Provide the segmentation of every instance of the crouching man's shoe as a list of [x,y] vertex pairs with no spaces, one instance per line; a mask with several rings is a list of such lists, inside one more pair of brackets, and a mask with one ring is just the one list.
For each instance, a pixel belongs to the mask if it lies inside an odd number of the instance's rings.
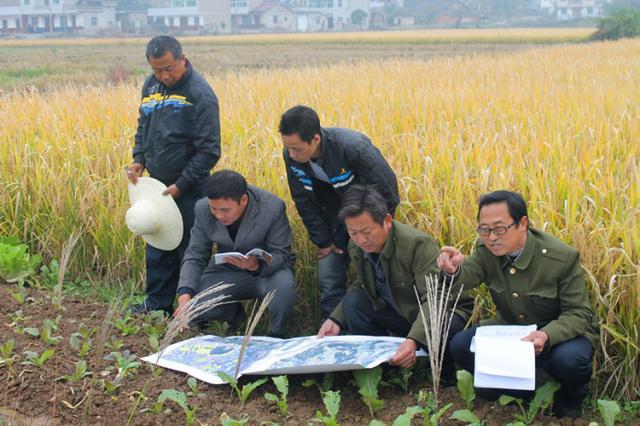
[[553,406],[553,410],[555,414],[558,418],[566,417],[574,419],[581,417],[582,413],[582,408],[583,398],[572,398],[565,395],[559,392],[554,402]]

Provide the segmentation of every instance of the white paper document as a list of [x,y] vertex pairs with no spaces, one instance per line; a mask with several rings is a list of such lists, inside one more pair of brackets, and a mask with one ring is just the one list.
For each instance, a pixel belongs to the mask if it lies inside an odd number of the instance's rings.
[[475,356],[474,386],[481,388],[492,388],[526,390],[535,390],[535,354],[532,342],[525,342],[518,339],[503,339],[476,335],[475,340],[476,351]]
[[536,324],[523,326],[512,325],[510,326],[497,325],[493,326],[482,326],[477,328],[474,339],[472,339],[470,350],[471,352],[475,352],[475,337],[489,337],[499,339],[516,340],[520,340],[528,335],[537,329]]
[[219,253],[214,255],[215,260],[215,264],[220,264],[224,263],[225,258],[230,257],[236,257],[246,259],[250,256],[254,256],[268,263],[272,260],[272,255],[266,251],[258,248],[255,248],[244,254],[239,252],[229,252]]
[[[238,376],[250,374],[268,375],[314,373],[372,368],[391,359],[404,339],[395,337],[353,336],[338,336],[319,338],[312,336],[284,339],[254,336],[250,339]],[[239,352],[244,336],[219,337],[215,336],[200,336],[168,346],[159,358],[159,353],[141,359],[167,368],[183,372],[211,384],[222,384],[227,383],[216,372],[223,371],[232,377],[235,372]],[[425,352],[420,350],[415,355],[426,356]]]

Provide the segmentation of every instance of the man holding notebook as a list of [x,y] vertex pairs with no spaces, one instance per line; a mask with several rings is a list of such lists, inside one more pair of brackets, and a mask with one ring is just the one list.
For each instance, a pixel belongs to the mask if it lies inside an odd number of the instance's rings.
[[[232,285],[214,296],[227,295],[227,300],[237,302],[219,305],[199,317],[197,326],[212,320],[227,321],[233,328],[244,320],[244,310],[240,300],[263,298],[272,290],[276,291],[274,299],[268,308],[271,316],[270,335],[277,337],[284,336],[287,322],[290,316],[297,297],[297,292],[293,270],[295,258],[291,251],[291,231],[285,209],[285,203],[275,195],[247,184],[243,176],[231,170],[223,170],[215,173],[204,182],[203,191],[207,196],[195,204],[195,222],[191,232],[191,239],[183,260],[178,288],[178,307],[175,315],[179,315],[188,301],[199,292],[223,283]],[[212,255],[212,248],[215,243],[217,255]]]

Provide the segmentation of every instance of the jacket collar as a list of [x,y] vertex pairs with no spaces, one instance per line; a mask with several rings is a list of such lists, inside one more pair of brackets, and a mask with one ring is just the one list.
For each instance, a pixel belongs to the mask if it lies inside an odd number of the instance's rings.
[[522,252],[516,259],[513,265],[515,268],[523,270],[527,268],[529,265],[536,249],[536,242],[531,230],[527,230],[527,239],[524,247]]
[[256,218],[257,218],[259,212],[258,201],[256,197],[251,188],[248,188],[247,192],[249,200],[247,207],[241,222],[238,229],[234,243],[234,247],[240,246],[243,241],[250,233],[257,222]]
[[391,259],[394,253],[395,249],[395,235],[396,221],[393,219],[391,228],[389,232],[381,253],[381,257],[387,260]]

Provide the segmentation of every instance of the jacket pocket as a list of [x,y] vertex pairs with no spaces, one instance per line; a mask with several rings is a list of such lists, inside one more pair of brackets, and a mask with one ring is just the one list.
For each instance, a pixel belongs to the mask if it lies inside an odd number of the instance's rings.
[[560,302],[558,296],[557,287],[554,285],[546,288],[531,290],[526,293],[529,307],[537,323],[547,323],[557,318],[560,313]]

